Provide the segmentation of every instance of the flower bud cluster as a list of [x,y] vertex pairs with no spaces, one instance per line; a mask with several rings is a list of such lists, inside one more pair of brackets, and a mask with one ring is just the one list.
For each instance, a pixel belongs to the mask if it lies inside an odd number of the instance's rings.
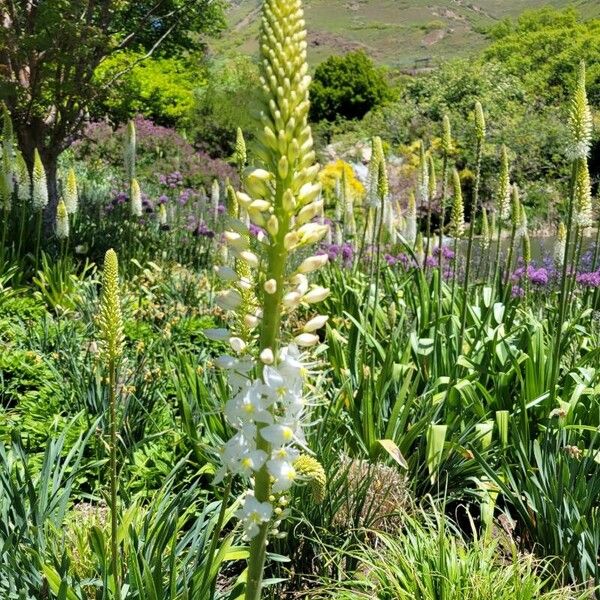
[[217,306],[234,314],[235,333],[223,328],[206,332],[209,337],[228,341],[232,352],[218,359],[218,365],[227,371],[231,394],[224,407],[226,419],[236,433],[222,447],[219,478],[228,473],[246,478],[251,484],[238,515],[247,539],[252,539],[282,516],[281,498],[300,476],[294,465],[306,443],[303,432],[306,402],[304,391],[307,370],[302,355],[303,350],[319,343],[318,331],[327,323],[327,315],[315,315],[293,333],[285,331],[285,318],[300,306],[309,307],[327,298],[330,290],[309,284],[308,276],[327,263],[327,255],[311,255],[307,248],[323,240],[329,228],[322,223],[323,207],[311,131],[308,121],[308,93],[310,81],[306,59],[306,32],[300,0],[264,0],[261,29],[261,82],[263,93],[261,123],[252,156],[257,166],[247,168],[243,173],[244,191],[228,190],[228,213],[224,220],[224,240],[232,266],[225,264],[216,268],[220,280],[228,286],[216,296]]

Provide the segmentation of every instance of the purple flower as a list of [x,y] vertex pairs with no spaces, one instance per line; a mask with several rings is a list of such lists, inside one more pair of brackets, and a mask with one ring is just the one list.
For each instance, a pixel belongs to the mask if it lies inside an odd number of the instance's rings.
[[[446,246],[442,246],[442,255],[443,259],[447,261],[451,261],[455,258],[455,254],[454,252],[450,247]],[[439,256],[440,250],[439,245],[438,247],[434,248],[433,253],[434,256]]]
[[576,277],[576,282],[581,285],[585,287],[592,288],[600,288],[600,271],[595,271],[597,272],[579,273]]
[[525,294],[525,290],[521,287],[517,285],[516,285],[512,287],[511,294],[513,298],[523,298]]
[[428,268],[432,268],[437,266],[438,264],[438,260],[433,256],[428,256],[425,261],[425,267]]

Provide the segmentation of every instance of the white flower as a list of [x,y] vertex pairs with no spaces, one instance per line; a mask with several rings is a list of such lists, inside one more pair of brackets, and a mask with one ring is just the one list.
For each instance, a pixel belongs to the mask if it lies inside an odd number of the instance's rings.
[[269,460],[267,463],[267,468],[270,474],[274,479],[272,487],[272,492],[279,493],[289,490],[293,484],[297,474],[291,463],[285,460]]
[[[256,470],[260,469],[266,460],[267,456],[263,451],[257,450],[255,441],[257,428],[254,424],[249,423],[244,425],[221,449],[221,458],[224,469],[236,474],[243,474],[250,475],[252,469]],[[224,474],[222,469],[220,475]]]
[[267,425],[260,430],[260,435],[275,448],[287,445],[294,441],[295,437],[295,431],[290,426],[281,424],[274,424],[272,425]]
[[265,382],[263,389],[264,393],[268,395],[272,401],[281,403],[283,407],[292,409],[295,415],[304,405],[302,398],[302,393],[303,383],[299,369],[289,369],[285,372],[271,366],[265,365],[263,372],[263,378]]
[[313,256],[306,259],[300,264],[298,268],[298,272],[304,274],[309,273],[318,269],[327,264],[328,260],[328,255],[323,254]]
[[272,452],[272,461],[286,461],[292,463],[292,464],[296,461],[300,454],[296,448],[292,446],[283,446],[276,449]]
[[293,344],[291,344],[280,349],[280,363],[278,367],[279,372],[285,377],[298,377],[302,379],[304,371],[304,366],[300,359],[300,352],[297,346]]
[[248,358],[240,359],[227,355],[223,355],[218,357],[215,362],[217,366],[228,371],[229,371],[228,380],[234,394],[238,392],[242,389],[250,386],[251,383],[248,374],[255,366],[255,362]]
[[261,382],[256,379],[249,387],[243,388],[234,397],[227,401],[225,408],[225,414],[229,422],[233,425],[237,427],[247,423],[273,423],[273,417],[268,410],[268,408],[272,402],[271,399],[263,394],[263,386]]
[[273,506],[268,502],[259,502],[252,494],[248,494],[245,499],[243,507],[236,512],[236,517],[241,520],[243,525],[245,538],[249,540],[254,538],[259,532],[260,526],[270,520],[273,513]]

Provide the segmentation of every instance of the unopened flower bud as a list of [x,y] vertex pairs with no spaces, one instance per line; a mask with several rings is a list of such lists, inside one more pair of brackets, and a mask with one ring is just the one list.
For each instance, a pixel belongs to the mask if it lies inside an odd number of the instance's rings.
[[269,185],[273,177],[271,173],[263,169],[254,169],[247,174],[245,180],[246,187],[251,196],[256,197],[268,197],[270,193]]
[[324,315],[319,315],[309,320],[303,327],[303,332],[307,333],[311,333],[316,331],[320,329],[325,325],[329,318],[328,316]]
[[319,342],[319,337],[311,333],[303,333],[297,336],[296,336],[294,340],[296,344],[300,347],[309,347],[314,345]]
[[308,258],[303,261],[298,268],[298,272],[306,274],[314,271],[318,269],[327,264],[328,260],[328,255],[324,254],[320,255],[316,255]]
[[315,287],[310,291],[303,296],[302,301],[309,304],[316,303],[320,302],[326,299],[330,294],[329,288]]
[[260,261],[257,255],[250,251],[245,250],[239,253],[239,258],[245,261],[250,267],[254,268],[258,267]]
[[264,289],[267,294],[271,295],[276,293],[277,289],[277,283],[275,279],[270,279],[264,283]]
[[268,365],[272,365],[274,362],[274,356],[273,351],[269,348],[264,348],[260,354],[260,359],[263,364]]
[[271,215],[267,222],[266,228],[268,232],[272,237],[276,237],[278,233],[279,229],[279,222],[276,216],[277,215]]
[[229,343],[233,351],[239,354],[240,353],[244,351],[246,347],[246,344],[241,338],[237,337],[232,337],[229,339]]

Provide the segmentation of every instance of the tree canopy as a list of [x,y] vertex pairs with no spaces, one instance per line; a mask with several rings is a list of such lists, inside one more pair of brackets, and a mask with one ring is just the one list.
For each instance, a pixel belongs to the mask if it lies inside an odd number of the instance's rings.
[[582,20],[578,12],[573,8],[562,10],[546,8],[540,10],[524,12],[517,20],[506,20],[491,29],[492,45],[484,52],[484,59],[500,61],[509,72],[523,79],[529,87],[546,100],[563,100],[572,88],[575,80],[577,68],[581,60],[585,60],[587,67],[588,96],[593,104],[600,106],[600,19]]
[[348,53],[342,56],[332,56],[319,65],[316,70],[311,88],[311,118],[315,121],[327,120],[334,121],[339,118],[350,119],[360,119],[373,108],[381,104],[389,96],[389,88],[382,70],[376,67],[373,62],[363,50]]
[[95,76],[97,68],[107,59],[124,50],[131,50],[140,53],[140,60],[154,53],[168,53],[171,57],[199,42],[199,34],[218,31],[223,25],[222,0],[54,0],[24,1],[0,0],[0,100],[4,101],[11,112],[19,142],[27,161],[31,166],[34,149],[38,148],[49,175],[50,207],[56,204],[55,176],[57,156],[77,137],[94,104],[106,98],[112,86],[132,64],[99,83]]

